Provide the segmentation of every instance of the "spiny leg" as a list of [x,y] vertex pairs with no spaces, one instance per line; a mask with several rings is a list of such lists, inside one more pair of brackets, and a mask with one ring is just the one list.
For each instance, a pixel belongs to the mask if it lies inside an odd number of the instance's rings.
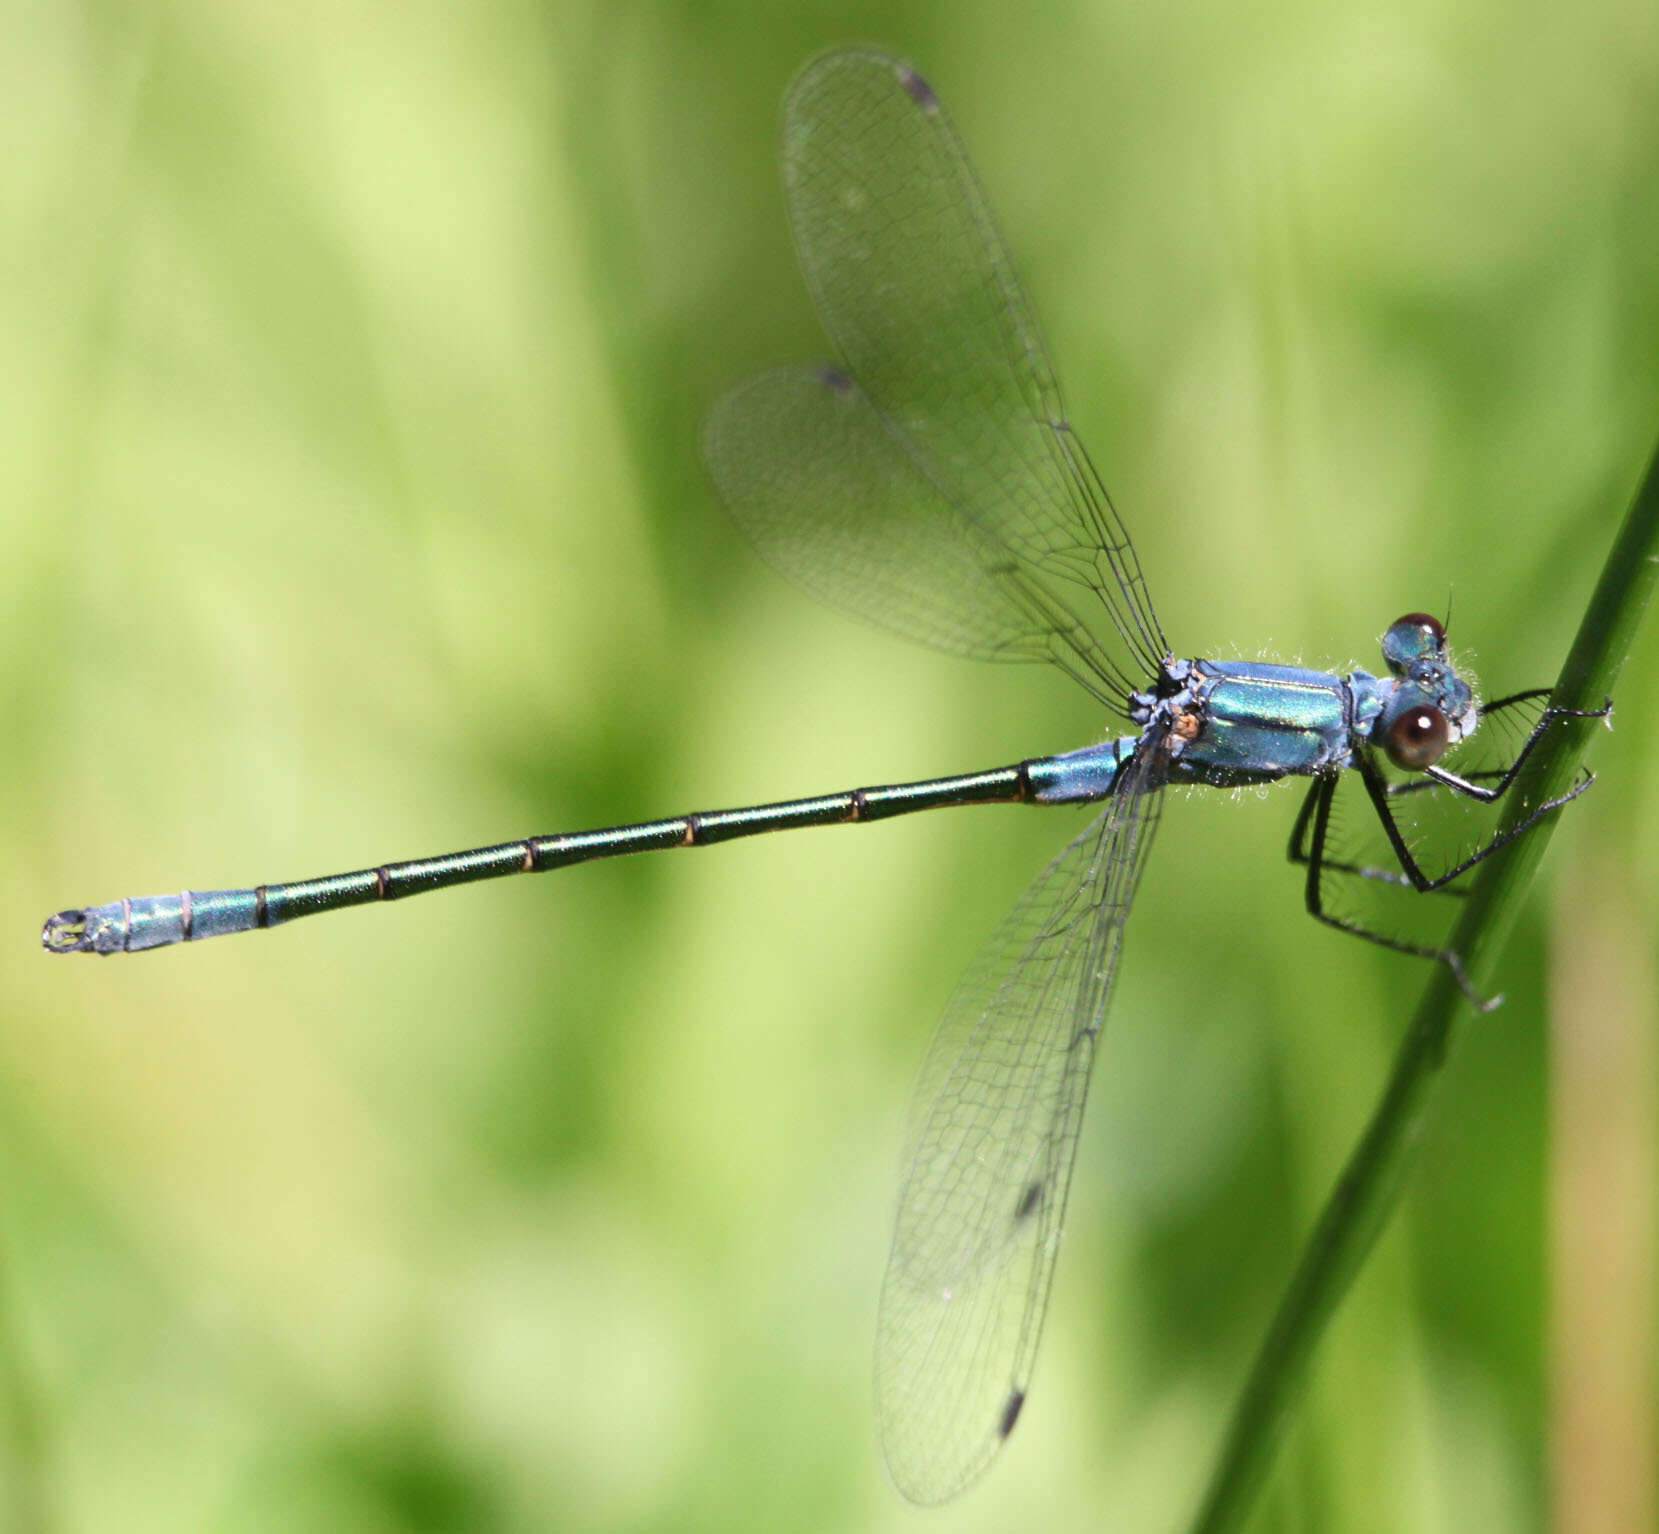
[[[1582,779],[1566,792],[1540,803],[1514,826],[1497,832],[1482,846],[1446,870],[1432,877],[1421,867],[1402,834],[1392,808],[1389,782],[1384,778],[1368,749],[1356,749],[1354,760],[1383,829],[1410,885],[1421,894],[1443,889],[1467,871],[1532,828],[1545,815],[1578,797],[1592,785],[1595,776],[1584,768]],[[1426,770],[1440,783],[1487,803],[1495,801],[1513,783],[1519,758],[1504,775],[1496,790],[1484,790],[1432,767]]]
[[[1606,718],[1613,708],[1610,699],[1599,709],[1583,710],[1550,707],[1542,711],[1513,760],[1505,768],[1455,774],[1435,766],[1426,768],[1423,776],[1400,782],[1386,780],[1376,766],[1375,757],[1364,744],[1356,740],[1353,759],[1359,769],[1379,820],[1400,865],[1401,872],[1327,859],[1325,868],[1393,883],[1406,883],[1420,893],[1463,893],[1452,881],[1533,826],[1545,814],[1585,792],[1595,778],[1586,768],[1572,789],[1541,804],[1516,826],[1497,834],[1463,860],[1434,876],[1425,872],[1412,853],[1393,813],[1390,800],[1443,788],[1483,803],[1495,803],[1508,790],[1548,726],[1560,718]],[[1548,696],[1548,689],[1529,689],[1486,704],[1481,711],[1483,719],[1514,706]],[[1291,860],[1307,861],[1300,843],[1313,805],[1311,794],[1293,829]]]
[[[1338,779],[1334,774],[1317,778],[1297,818],[1297,830],[1293,832],[1292,853],[1294,858],[1300,836],[1310,817],[1312,821],[1312,842],[1306,853],[1305,905],[1310,916],[1340,931],[1396,951],[1445,964],[1467,999],[1478,1011],[1487,1012],[1501,1003],[1501,995],[1485,998],[1472,988],[1456,950],[1416,943],[1374,929],[1324,909],[1322,878],[1327,867],[1350,872],[1353,866],[1325,862],[1325,847]],[[1391,837],[1398,851],[1402,846],[1396,830]],[[1377,870],[1376,877],[1387,877],[1386,871]]]
[[[1432,768],[1423,776],[1399,783],[1385,780],[1369,750],[1357,741],[1354,759],[1399,867],[1392,869],[1330,857],[1327,853],[1330,818],[1338,783],[1336,776],[1316,779],[1300,807],[1291,831],[1288,853],[1291,862],[1307,866],[1306,902],[1309,912],[1324,923],[1389,948],[1445,962],[1472,1003],[1484,1009],[1494,1004],[1474,994],[1455,952],[1382,933],[1324,908],[1323,876],[1327,872],[1409,887],[1420,893],[1465,894],[1453,881],[1536,823],[1545,814],[1578,796],[1594,781],[1588,771],[1574,789],[1535,808],[1519,825],[1499,834],[1462,861],[1436,875],[1427,874],[1413,854],[1392,811],[1391,799],[1437,789],[1449,790],[1488,804],[1500,798],[1515,780],[1523,764],[1550,723],[1562,717],[1607,717],[1611,702],[1596,710],[1544,709],[1508,767],[1459,775]],[[1548,695],[1548,689],[1531,689],[1495,701],[1482,708],[1482,718]]]
[[[1612,707],[1610,701],[1597,711],[1543,710],[1515,759],[1506,767],[1471,771],[1448,783],[1427,775],[1386,783],[1386,794],[1391,798],[1449,789],[1454,792],[1465,792],[1462,785],[1496,781],[1489,797],[1498,798],[1507,787],[1544,728],[1556,717],[1605,717]],[[1301,805],[1292,828],[1288,851],[1288,860],[1300,866],[1309,862],[1305,841],[1316,803],[1318,783],[1314,783]],[[1404,872],[1327,858],[1323,864],[1326,870],[1393,883],[1412,884]],[[1551,689],[1534,687],[1482,705],[1478,713],[1484,720],[1515,706],[1550,696]],[[1440,888],[1456,895],[1463,891],[1442,884]]]
[[[1310,853],[1306,843],[1324,778],[1314,778],[1298,811],[1291,830],[1287,851],[1288,860],[1295,865],[1306,866],[1310,861]],[[1409,888],[1415,888],[1404,871],[1323,856],[1321,860],[1321,871],[1373,880]],[[1407,783],[1388,783],[1389,793],[1442,786],[1425,780],[1414,779]],[[1454,885],[1446,885],[1430,892],[1458,896],[1464,895],[1467,891]]]
[[[1599,709],[1584,710],[1553,706],[1545,708],[1533,725],[1517,754],[1492,787],[1484,787],[1473,780],[1488,775],[1483,773],[1461,776],[1434,764],[1424,769],[1425,777],[1482,802],[1491,803],[1501,798],[1515,780],[1534,749],[1552,723],[1565,718],[1609,718],[1613,704],[1608,698]],[[1533,700],[1540,695],[1541,689],[1532,689],[1497,701],[1481,710],[1483,718],[1513,705]],[[1585,770],[1584,779],[1572,792],[1561,796],[1540,807],[1525,824],[1530,825],[1537,815],[1565,803],[1589,786],[1592,776]],[[1478,861],[1501,845],[1500,841],[1479,854],[1473,861]]]
[[[1605,717],[1611,707],[1610,703],[1597,711],[1543,710],[1528,732],[1515,760],[1502,767],[1469,771],[1457,775],[1460,780],[1469,783],[1495,782],[1494,794],[1500,794],[1518,767],[1533,739],[1552,719],[1560,717]],[[1388,783],[1387,792],[1392,799],[1445,789],[1462,792],[1458,787],[1425,775]],[[1484,721],[1518,705],[1549,697],[1552,689],[1534,687],[1482,705],[1478,711],[1480,719]]]

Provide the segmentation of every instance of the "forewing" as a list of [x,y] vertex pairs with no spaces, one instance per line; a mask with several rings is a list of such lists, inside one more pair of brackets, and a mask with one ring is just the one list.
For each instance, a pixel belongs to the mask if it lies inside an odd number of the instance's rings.
[[907,1167],[880,1305],[876,1350],[876,1407],[887,1465],[900,1491],[917,1502],[934,1503],[953,1495],[984,1468],[1011,1431],[1025,1396],[1047,1306],[1088,1081],[1135,884],[1156,823],[1160,795],[1133,792],[1139,781],[1063,851],[1010,912],[957,988],[943,1016],[917,1083]]
[[1119,638],[1110,670],[1118,682],[1141,686],[1167,652],[1129,538],[1085,454],[1071,431],[1040,334],[966,152],[933,92],[909,65],[878,52],[848,48],[809,63],[785,96],[782,162],[790,215],[803,272],[830,337],[882,416],[945,496],[985,534],[1052,578],[1083,587],[1102,603]]

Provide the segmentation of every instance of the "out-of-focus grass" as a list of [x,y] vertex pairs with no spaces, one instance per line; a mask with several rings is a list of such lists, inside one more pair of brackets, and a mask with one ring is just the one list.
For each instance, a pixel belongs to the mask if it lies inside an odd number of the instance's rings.
[[[1509,8],[1068,8],[1012,21],[1006,6],[856,8],[399,6],[98,8],[15,5],[0,115],[2,716],[0,887],[0,1506],[43,1529],[848,1528],[902,1523],[871,1444],[867,1356],[907,1079],[955,972],[1072,823],[1064,813],[972,812],[585,869],[112,964],[46,960],[32,935],[53,907],[157,889],[291,877],[521,834],[987,764],[1087,740],[1102,724],[1062,682],[936,658],[819,610],[756,564],[710,497],[694,456],[700,411],[727,381],[822,346],[790,259],[774,168],[775,103],[792,69],[823,44],[872,35],[915,56],[956,113],[1045,322],[1079,424],[1135,532],[1168,632],[1181,650],[1372,665],[1375,635],[1399,612],[1445,604],[1489,691],[1553,677],[1659,413],[1659,17],[1635,2],[1524,16]],[[1253,1341],[1383,1071],[1421,973],[1312,926],[1281,852],[1294,795],[1174,804],[1132,927],[1034,1396],[1003,1463],[940,1526],[1173,1527],[1190,1505]],[[1524,918],[1498,979],[1510,1004],[1471,1030],[1409,1201],[1335,1328],[1261,1528],[1533,1528],[1547,1516],[1546,1444],[1570,1477],[1574,1438],[1552,1433],[1546,1255],[1551,1180],[1545,903]],[[1659,798],[1652,634],[1627,669],[1596,789],[1562,822],[1546,869],[1613,858],[1620,879],[1580,884],[1564,931],[1625,935],[1580,982],[1628,1013],[1653,949]],[[1621,1150],[1650,1215],[1639,1128]]]

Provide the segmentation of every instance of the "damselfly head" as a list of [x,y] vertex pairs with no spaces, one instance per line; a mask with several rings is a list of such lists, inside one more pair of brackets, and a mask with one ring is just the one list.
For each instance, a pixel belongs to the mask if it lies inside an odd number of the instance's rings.
[[1432,614],[1411,613],[1393,622],[1383,636],[1381,646],[1386,664],[1398,683],[1372,729],[1372,738],[1399,768],[1417,772],[1435,764],[1449,747],[1459,743],[1473,732],[1479,717],[1472,687],[1460,676],[1447,655],[1445,627]]

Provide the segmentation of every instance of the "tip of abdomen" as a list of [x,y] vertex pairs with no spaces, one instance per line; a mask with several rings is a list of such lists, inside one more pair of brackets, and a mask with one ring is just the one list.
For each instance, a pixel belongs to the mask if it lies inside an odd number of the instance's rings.
[[88,913],[80,908],[60,911],[49,917],[42,928],[41,939],[42,945],[49,953],[64,953],[88,951],[93,947],[89,932]]

